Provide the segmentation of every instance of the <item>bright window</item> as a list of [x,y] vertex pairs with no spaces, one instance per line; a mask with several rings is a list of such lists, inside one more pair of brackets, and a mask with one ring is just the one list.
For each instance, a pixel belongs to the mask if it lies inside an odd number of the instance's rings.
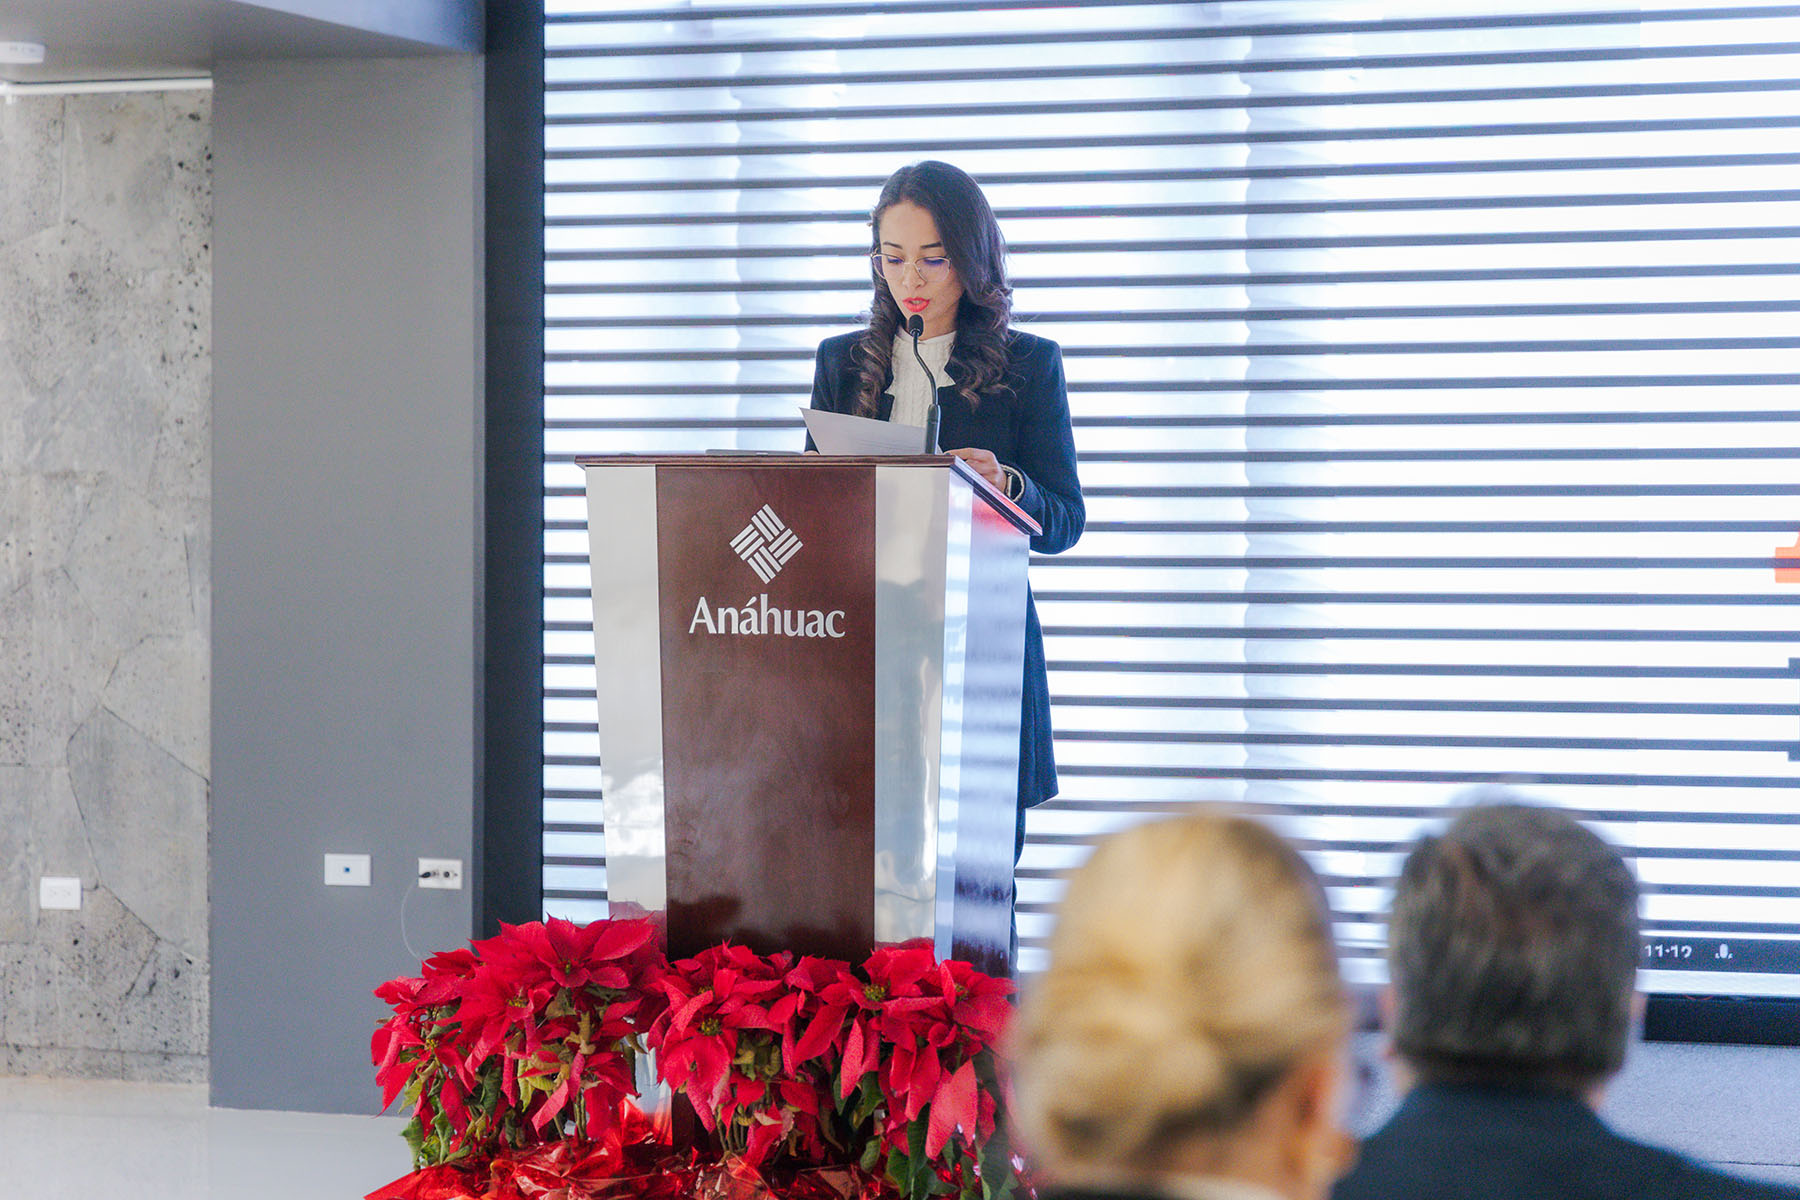
[[1032,566],[1050,661],[1063,796],[1034,813],[1020,887],[1028,969],[1059,883],[1096,834],[1207,797],[1247,806],[1302,842],[1326,877],[1352,972],[1377,976],[1381,917],[1400,849],[1465,786],[1507,782],[1579,812],[1632,854],[1645,888],[1652,990],[1800,995],[1800,582],[1778,582],[1775,549],[1799,543],[1800,20],[1793,5],[1307,0],[986,5],[919,3],[703,4],[624,8],[552,2],[547,34],[546,897],[552,912],[598,916],[605,897],[581,453],[797,447],[816,342],[859,323],[868,207],[891,169],[926,156],[948,159],[982,180],[1010,241],[1018,312],[1064,348],[1091,520],[1079,546]]

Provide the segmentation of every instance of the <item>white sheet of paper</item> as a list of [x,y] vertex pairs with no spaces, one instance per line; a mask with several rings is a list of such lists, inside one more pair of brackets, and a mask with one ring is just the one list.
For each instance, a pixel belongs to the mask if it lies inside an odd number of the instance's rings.
[[873,419],[802,407],[802,415],[814,443],[821,453],[829,455],[916,455],[923,452],[924,430],[919,426],[899,425]]

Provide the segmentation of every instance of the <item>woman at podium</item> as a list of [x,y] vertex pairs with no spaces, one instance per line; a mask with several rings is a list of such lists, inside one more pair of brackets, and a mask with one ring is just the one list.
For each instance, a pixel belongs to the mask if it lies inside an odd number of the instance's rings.
[[[1043,532],[1030,541],[1034,553],[1059,554],[1079,539],[1085,520],[1060,350],[1052,341],[1011,328],[1004,240],[987,199],[970,175],[944,162],[926,161],[899,169],[885,184],[872,213],[870,320],[864,329],[825,339],[817,355],[811,407],[922,427],[937,427],[937,444],[964,461],[1039,523]],[[1028,591],[1015,860],[1023,841],[1024,810],[1058,794],[1040,623]]]

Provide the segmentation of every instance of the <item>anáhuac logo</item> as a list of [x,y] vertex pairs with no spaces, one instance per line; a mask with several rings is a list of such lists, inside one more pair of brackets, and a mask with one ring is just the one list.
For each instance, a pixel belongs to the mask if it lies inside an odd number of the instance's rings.
[[769,583],[802,546],[800,540],[782,521],[769,505],[765,504],[751,519],[749,524],[731,541],[732,548],[745,561],[765,584]]
[[766,592],[748,599],[742,606],[710,604],[704,596],[699,598],[690,624],[689,633],[822,638],[843,638],[845,634],[842,624],[846,614],[843,610],[825,611],[775,608]]
[[[846,636],[842,624],[846,614],[843,610],[780,609],[772,605],[766,592],[748,599],[741,606],[710,602],[703,596],[698,599],[689,629],[690,635],[699,632],[716,635],[840,638]],[[804,545],[768,504],[764,504],[729,544],[765,585],[772,580]]]

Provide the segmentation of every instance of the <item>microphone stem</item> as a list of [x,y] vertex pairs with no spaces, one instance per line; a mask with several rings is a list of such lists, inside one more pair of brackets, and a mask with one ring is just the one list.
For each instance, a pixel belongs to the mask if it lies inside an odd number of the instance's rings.
[[941,414],[937,400],[937,383],[933,374],[923,358],[920,348],[920,331],[909,329],[915,357],[926,376],[931,390],[931,400],[928,408],[924,430],[924,453],[930,455],[939,454],[938,437]]

